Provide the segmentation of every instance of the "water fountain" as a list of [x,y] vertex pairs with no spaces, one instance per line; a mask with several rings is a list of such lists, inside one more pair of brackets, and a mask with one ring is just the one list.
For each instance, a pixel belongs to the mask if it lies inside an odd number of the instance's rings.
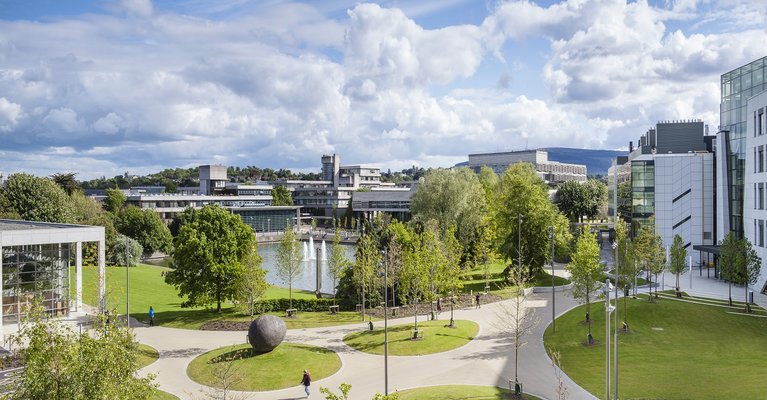
[[321,244],[321,260],[327,260],[326,251],[326,243],[324,239]]
[[309,259],[314,259],[316,258],[313,237],[310,236],[309,241],[309,246],[308,244],[309,252]]
[[303,254],[303,259],[304,261],[309,260],[309,249],[306,242],[302,242],[302,247],[303,251],[302,256]]

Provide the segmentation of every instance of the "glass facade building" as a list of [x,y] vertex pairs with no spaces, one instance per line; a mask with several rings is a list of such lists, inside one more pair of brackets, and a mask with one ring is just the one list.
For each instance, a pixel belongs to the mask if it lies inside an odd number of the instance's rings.
[[725,134],[726,180],[726,199],[729,209],[729,229],[742,238],[743,232],[743,203],[746,143],[747,105],[748,99],[766,89],[767,78],[765,68],[767,64],[767,56],[721,75],[720,134]]
[[632,227],[632,231],[636,233],[642,226],[648,224],[655,212],[655,168],[654,161],[650,160],[636,160],[631,162],[632,205],[632,216],[631,221]]
[[70,244],[45,244],[40,245],[2,247],[2,292],[3,316],[6,321],[18,321],[33,302],[38,299],[48,312],[55,315],[68,315],[70,286]]
[[285,206],[276,206],[272,207],[248,208],[235,208],[229,209],[235,214],[239,215],[244,223],[252,228],[254,232],[260,233],[265,232],[280,232],[290,227],[294,227],[299,216],[298,211],[299,207]]

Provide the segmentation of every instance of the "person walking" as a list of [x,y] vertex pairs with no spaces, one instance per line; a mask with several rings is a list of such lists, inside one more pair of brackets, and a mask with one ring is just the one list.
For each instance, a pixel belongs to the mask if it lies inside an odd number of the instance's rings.
[[155,312],[152,306],[150,304],[149,313],[148,311],[149,319],[149,324],[150,326],[154,326],[154,322]]
[[477,309],[481,308],[480,302],[481,296],[482,295],[478,292],[475,296],[475,304]]
[[311,377],[307,370],[304,370],[303,377],[301,381],[301,383],[304,387],[305,388],[306,398],[309,398],[310,394],[310,389]]

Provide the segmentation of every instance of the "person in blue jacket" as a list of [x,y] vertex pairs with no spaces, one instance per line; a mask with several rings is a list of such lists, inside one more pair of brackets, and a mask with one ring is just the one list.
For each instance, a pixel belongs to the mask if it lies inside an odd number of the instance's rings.
[[154,322],[155,312],[152,306],[150,306],[148,314],[149,316],[149,324],[150,326],[154,326]]

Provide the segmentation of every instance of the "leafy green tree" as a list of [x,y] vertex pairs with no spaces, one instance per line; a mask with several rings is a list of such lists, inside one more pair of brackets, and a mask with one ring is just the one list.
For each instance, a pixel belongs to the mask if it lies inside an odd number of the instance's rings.
[[[660,236],[654,233],[654,220],[647,224],[641,226],[639,234],[635,239],[634,244],[634,248],[637,259],[642,265],[651,275],[655,275],[657,280],[657,275],[661,273],[665,269],[666,257],[665,250]],[[651,285],[649,299],[652,303],[657,296],[657,287],[656,293],[653,297]]]
[[627,299],[630,288],[636,289],[633,284],[638,273],[637,262],[635,261],[633,244],[629,239],[628,223],[620,218],[615,225],[615,233],[617,245],[617,256],[614,258],[618,261],[616,271],[618,277],[617,281],[617,285],[624,290],[624,310],[622,314],[623,318],[623,327],[624,331],[629,331],[628,318]]
[[358,242],[356,252],[355,262],[352,267],[355,282],[361,290],[362,298],[362,318],[365,319],[365,308],[366,294],[372,293],[374,289],[372,284],[374,280],[375,271],[376,271],[381,262],[381,255],[378,249],[376,242],[371,234],[365,234]]
[[217,311],[221,312],[221,302],[233,297],[237,281],[242,273],[242,261],[248,253],[255,239],[252,231],[249,226],[242,222],[240,217],[216,205],[207,205],[194,213],[191,219],[181,227],[179,234],[174,241],[174,248],[172,252],[174,269],[168,272],[165,281],[179,289],[179,296],[188,298],[182,303],[182,307],[204,306],[215,302]]
[[[548,194],[548,185],[538,177],[532,165],[528,163],[518,163],[509,167],[500,179],[497,200],[493,205],[495,229],[500,253],[507,260],[515,260],[521,252],[521,263],[527,270],[528,278],[543,272],[543,267],[551,257],[551,243],[550,238],[551,226],[555,226],[555,244],[558,254],[567,252],[569,244],[572,239],[567,218],[551,203]],[[522,223],[518,222],[521,215]]]
[[0,189],[0,219],[10,219],[17,220],[22,219],[18,212],[14,209],[10,202],[7,199],[3,193],[1,186]]
[[514,376],[515,392],[521,392],[522,386],[518,376],[518,372],[519,358],[518,353],[520,348],[526,343],[525,339],[537,325],[539,320],[526,310],[524,290],[529,282],[527,277],[523,270],[515,268],[510,271],[509,281],[514,289],[514,298],[509,302],[505,302],[499,305],[498,318],[496,323],[502,332],[509,334],[514,346],[515,354]]
[[[105,228],[105,241],[107,262],[112,262],[110,255],[115,253],[115,247],[118,233],[115,227],[112,214],[105,212],[100,204],[93,198],[84,196],[81,191],[75,191],[70,197],[74,209],[75,217],[75,223],[84,225],[101,226]],[[98,257],[98,243],[83,243],[83,258],[86,263],[96,264]]]
[[302,267],[303,257],[301,243],[291,227],[287,227],[279,244],[276,263],[276,270],[277,274],[283,282],[289,286],[289,305],[292,310],[292,282],[299,277],[303,271]]
[[396,240],[403,246],[403,264],[399,279],[401,287],[399,295],[401,302],[410,304],[414,309],[414,330],[418,332],[418,303],[424,294],[429,291],[429,267],[427,254],[429,247],[424,245],[424,233],[417,234],[410,228],[402,230],[396,237]]
[[51,175],[51,179],[69,195],[71,196],[74,192],[82,190],[76,178],[77,173],[70,172],[68,173],[56,173]]
[[118,234],[113,245],[106,253],[107,260],[112,264],[118,266],[126,266],[126,254],[130,255],[128,261],[130,266],[137,266],[143,253],[143,248],[139,242],[122,234]]
[[291,194],[289,190],[286,186],[281,185],[273,186],[272,193],[272,206],[292,206],[293,202]]
[[104,209],[107,211],[117,215],[127,200],[126,196],[120,189],[114,188],[107,188],[106,191],[106,196],[104,200]]
[[583,222],[583,216],[588,213],[590,205],[587,192],[581,183],[574,181],[566,181],[558,186],[556,194],[557,201],[557,205],[563,214],[565,214],[572,222]]
[[461,278],[461,268],[460,261],[462,252],[461,245],[455,236],[455,227],[451,225],[445,233],[442,242],[442,247],[444,254],[443,259],[445,260],[443,268],[441,272],[442,278],[442,291],[450,297],[450,305],[451,309],[450,326],[454,327],[454,297],[463,287],[463,282]]
[[[484,215],[488,212],[484,188],[477,175],[467,168],[460,168],[454,170],[440,169],[431,170],[425,177],[424,182],[419,185],[418,189],[413,195],[411,201],[411,210],[414,219],[423,223],[433,219],[438,221],[440,229],[443,233],[451,225],[456,227],[456,236],[464,249],[470,249],[475,240]],[[470,254],[465,254],[463,258],[468,259]]]
[[266,280],[266,271],[261,268],[262,258],[258,253],[257,244],[253,243],[242,262],[242,272],[237,281],[235,286],[235,298],[240,308],[249,315],[252,321],[257,311],[256,301],[263,296],[269,285]]
[[732,232],[728,232],[720,243],[720,254],[719,259],[720,269],[720,273],[723,279],[728,282],[729,300],[729,305],[732,306],[732,300],[731,287],[732,283],[736,278],[736,271],[741,269],[739,264],[743,262],[743,258],[741,254],[741,244],[736,235]]
[[745,303],[745,312],[751,312],[751,308],[748,297],[748,286],[755,284],[759,277],[761,270],[761,259],[753,248],[751,243],[746,239],[744,238],[740,239],[741,243],[743,262],[738,263],[738,269],[735,274],[736,278],[734,282],[744,285],[745,295],[744,303]]
[[608,197],[608,188],[606,184],[600,180],[596,179],[588,179],[582,186],[588,200],[588,206],[585,215],[591,219],[597,218],[601,214],[606,214]]
[[618,185],[618,213],[619,217],[625,221],[631,221],[632,215],[632,181],[626,181]]
[[683,240],[680,235],[676,234],[674,237],[672,245],[670,249],[670,262],[669,269],[676,277],[676,286],[677,296],[681,298],[680,285],[680,274],[685,273],[685,263],[687,256],[687,251],[684,245]]
[[174,238],[178,235],[181,227],[189,221],[194,219],[197,209],[191,207],[187,207],[183,212],[175,214],[172,219],[169,225],[169,229],[171,234]]
[[600,285],[603,269],[600,263],[600,252],[595,233],[590,232],[590,226],[582,226],[575,244],[575,248],[571,255],[571,262],[567,264],[566,268],[570,272],[573,285],[572,296],[578,301],[586,304],[587,308],[586,319],[588,326],[588,343],[590,344],[594,341],[591,332],[590,303],[592,295]]
[[337,289],[337,281],[343,274],[345,270],[349,268],[351,264],[346,255],[346,252],[344,248],[341,244],[341,238],[338,230],[336,230],[330,250],[330,255],[327,261],[328,265],[328,274],[333,282],[334,300],[334,305],[335,305]]
[[119,232],[135,239],[142,245],[146,255],[150,255],[157,251],[169,252],[173,241],[173,238],[166,224],[163,222],[158,213],[150,209],[143,209],[133,206],[128,206],[118,214],[116,222],[116,227]]
[[33,221],[65,223],[75,223],[75,214],[71,202],[65,191],[49,179],[37,177],[23,173],[17,173],[10,176],[1,190],[4,198],[13,210],[24,220]]
[[24,365],[22,370],[6,389],[3,398],[11,400],[22,399],[66,399],[79,400],[102,399],[150,399],[155,392],[154,375],[143,378],[138,377],[139,366],[137,357],[138,345],[129,329],[116,325],[105,325],[102,319],[98,324],[98,328],[88,332],[76,333],[59,321],[48,317],[42,307],[38,305],[26,316],[18,333],[13,338]]

